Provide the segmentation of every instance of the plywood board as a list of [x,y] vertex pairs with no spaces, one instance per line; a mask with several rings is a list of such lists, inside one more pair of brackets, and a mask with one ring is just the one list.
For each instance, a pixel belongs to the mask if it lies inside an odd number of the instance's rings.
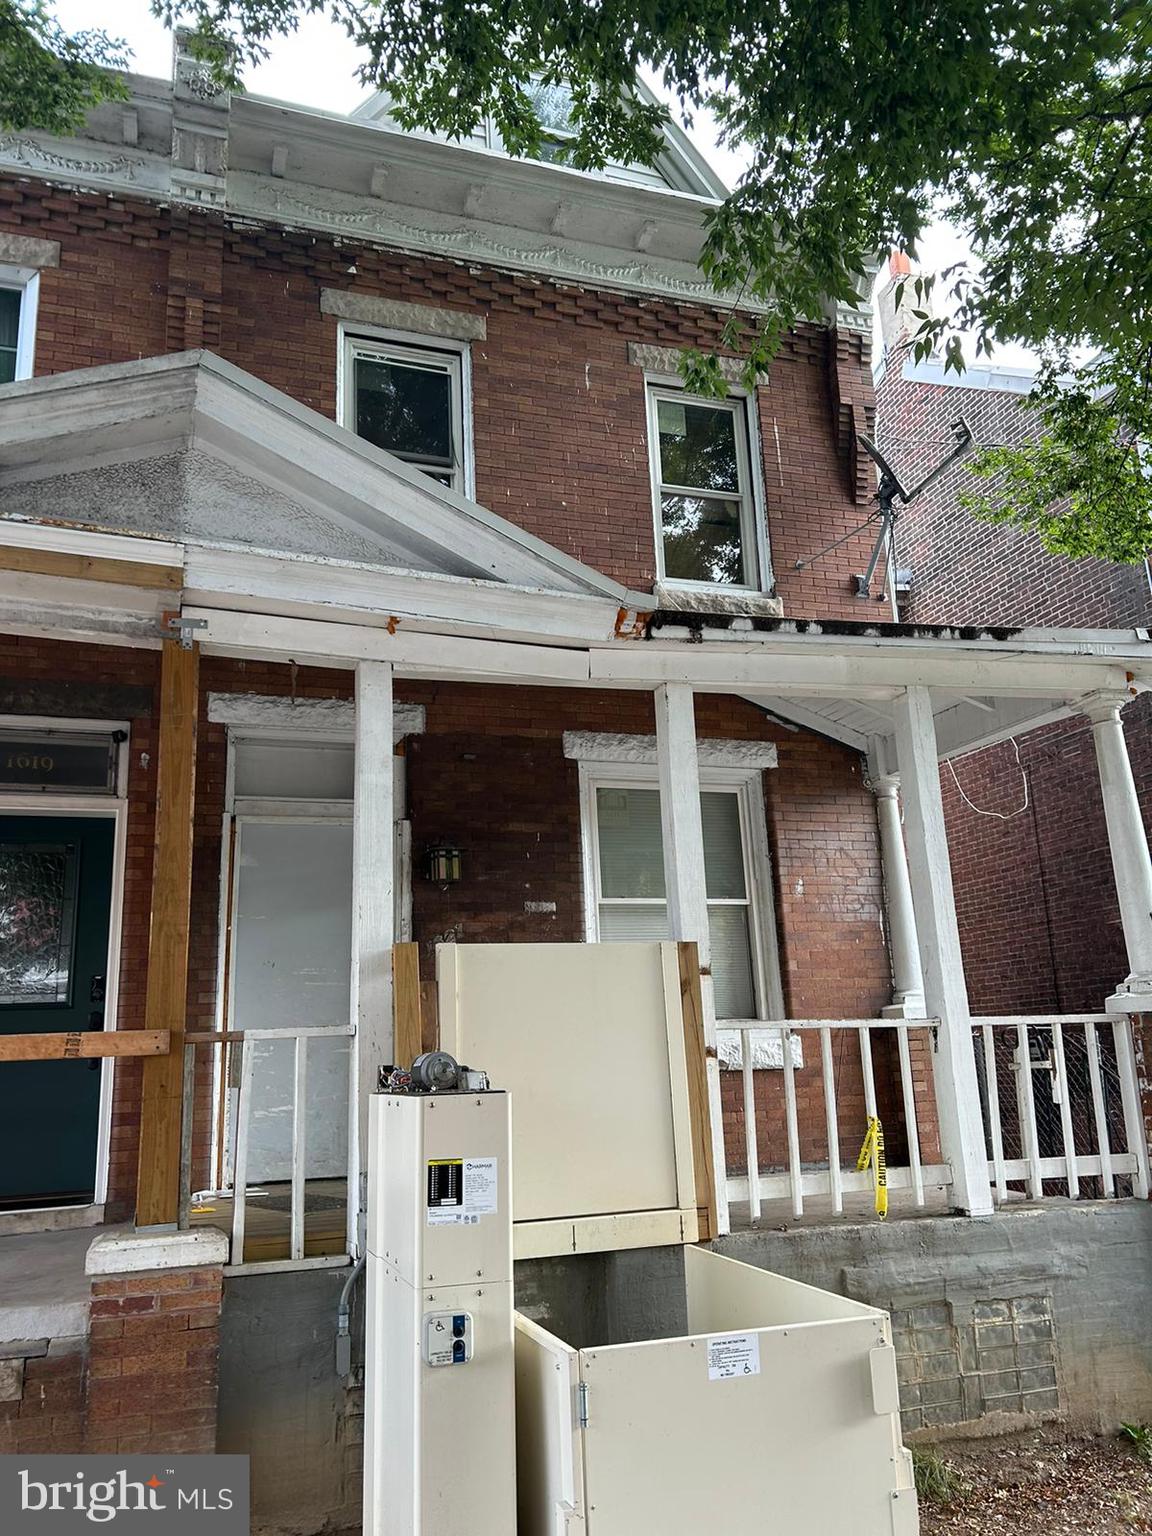
[[0,1036],[0,1061],[10,1061],[167,1055],[170,1045],[170,1036],[167,1030],[126,1030],[106,1033],[100,1031],[43,1033]]
[[620,943],[596,945],[448,945],[438,950],[440,1033],[443,1048],[473,1067],[487,1072],[494,1087],[508,1089],[513,1095],[513,1210],[517,1223],[696,1209],[697,1193],[692,1162],[677,953],[674,945]]

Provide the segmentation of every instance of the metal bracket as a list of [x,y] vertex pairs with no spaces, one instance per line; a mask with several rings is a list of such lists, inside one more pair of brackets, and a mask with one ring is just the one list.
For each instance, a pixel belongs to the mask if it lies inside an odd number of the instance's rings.
[[178,638],[181,648],[187,650],[193,648],[195,631],[208,629],[208,621],[204,619],[187,617],[181,614],[166,614],[161,626],[167,634]]

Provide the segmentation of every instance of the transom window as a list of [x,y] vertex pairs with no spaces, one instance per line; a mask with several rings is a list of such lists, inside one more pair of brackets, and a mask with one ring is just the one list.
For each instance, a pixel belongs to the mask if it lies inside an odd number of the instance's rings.
[[[739,784],[708,784],[701,792],[706,887],[716,1011],[719,1019],[741,1020],[769,1017],[770,976],[776,975],[774,937],[757,915],[760,907],[770,912],[770,893],[757,887],[767,872],[759,872],[753,852],[754,818],[764,814],[756,805],[758,775]],[[638,779],[605,769],[585,779],[585,828],[588,847],[588,938],[605,942],[662,940],[669,937],[664,871],[659,789],[652,776]]]
[[674,582],[756,589],[759,579],[756,543],[756,510],[749,450],[747,402],[742,398],[711,402],[676,390],[653,388],[649,391],[650,436],[660,575]]
[[349,336],[346,340],[344,424],[359,436],[406,461],[440,483],[468,494],[464,373],[464,356],[460,350]]

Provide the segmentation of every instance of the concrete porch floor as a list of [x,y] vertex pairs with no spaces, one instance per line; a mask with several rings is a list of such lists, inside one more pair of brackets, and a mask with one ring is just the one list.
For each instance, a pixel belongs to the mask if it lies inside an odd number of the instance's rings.
[[85,1256],[96,1235],[116,1228],[86,1228],[0,1236],[0,1344],[16,1341],[75,1337],[87,1334],[90,1282],[85,1273]]

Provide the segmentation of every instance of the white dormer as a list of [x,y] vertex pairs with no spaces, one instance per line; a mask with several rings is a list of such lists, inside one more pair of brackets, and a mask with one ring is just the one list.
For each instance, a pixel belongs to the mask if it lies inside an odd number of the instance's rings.
[[[729,191],[679,126],[670,120],[663,129],[665,148],[654,166],[611,162],[601,170],[585,172],[589,176],[615,182],[680,191],[702,197],[724,199]],[[572,121],[572,96],[567,86],[536,81],[527,88],[544,131],[545,147],[541,159],[549,163],[561,163],[562,146],[576,135]],[[350,119],[393,132],[414,132],[402,128],[393,114],[391,97],[383,90],[370,96],[350,113]],[[503,155],[508,155],[493,119],[486,117],[469,137],[458,141],[466,146]],[[659,103],[654,93],[638,78],[634,94],[645,105]],[[416,136],[448,142],[447,134],[415,130]]]

